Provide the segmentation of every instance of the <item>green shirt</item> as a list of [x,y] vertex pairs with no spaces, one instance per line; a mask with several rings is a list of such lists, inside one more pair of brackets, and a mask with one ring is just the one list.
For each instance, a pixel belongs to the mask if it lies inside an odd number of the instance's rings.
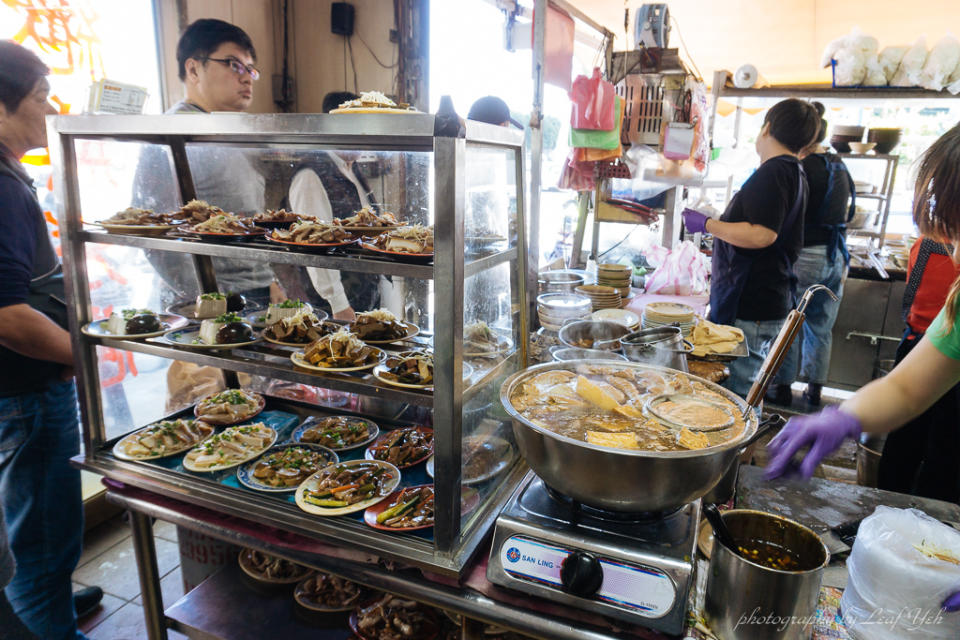
[[937,316],[931,324],[926,333],[932,344],[942,353],[948,357],[956,360],[960,360],[960,315],[959,313],[952,329],[947,333],[947,322],[944,309],[941,309]]

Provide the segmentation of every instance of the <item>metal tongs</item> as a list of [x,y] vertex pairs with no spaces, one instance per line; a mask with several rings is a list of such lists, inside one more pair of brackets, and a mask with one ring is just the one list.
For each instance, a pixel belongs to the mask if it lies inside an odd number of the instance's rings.
[[795,310],[791,310],[769,351],[757,374],[754,382],[746,398],[746,406],[743,413],[744,417],[760,403],[770,383],[782,364],[805,319],[805,309],[816,292],[822,290],[827,292],[834,301],[840,300],[826,285],[817,284],[807,288]]

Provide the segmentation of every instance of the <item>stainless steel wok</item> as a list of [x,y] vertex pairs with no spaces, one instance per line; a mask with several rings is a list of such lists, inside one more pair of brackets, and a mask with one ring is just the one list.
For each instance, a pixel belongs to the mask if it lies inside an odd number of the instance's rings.
[[[550,487],[587,505],[622,512],[652,512],[673,510],[701,497],[714,487],[742,451],[771,428],[782,424],[782,418],[776,416],[759,425],[755,410],[748,413],[744,432],[733,440],[707,449],[670,452],[612,449],[569,438],[534,424],[522,416],[513,406],[510,399],[514,388],[529,378],[546,371],[561,369],[575,372],[578,365],[595,365],[674,374],[678,371],[639,363],[623,363],[606,360],[586,360],[582,361],[548,363],[531,367],[509,377],[501,387],[500,400],[513,420],[513,429],[519,450],[532,470]],[[746,407],[745,401],[724,388],[696,376],[684,374],[734,402],[741,411]]]

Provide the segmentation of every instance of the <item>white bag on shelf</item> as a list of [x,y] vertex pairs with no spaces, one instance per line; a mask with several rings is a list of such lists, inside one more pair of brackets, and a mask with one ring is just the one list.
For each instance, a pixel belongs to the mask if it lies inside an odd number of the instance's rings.
[[910,87],[918,85],[920,74],[922,71],[928,55],[925,37],[921,36],[905,53],[897,70],[890,82],[890,86]]
[[888,84],[892,81],[906,52],[909,50],[909,46],[886,46],[879,54],[878,59]]
[[935,553],[960,559],[960,532],[915,509],[900,509],[878,506],[872,515],[863,520],[847,564],[849,580],[842,598],[841,609],[844,623],[852,637],[858,640],[900,640],[911,638],[930,640],[954,640],[960,637],[960,613],[942,613],[939,606],[947,596],[960,589],[960,565],[929,555]]
[[940,91],[948,84],[948,80],[960,61],[960,44],[954,36],[948,34],[939,40],[930,51],[920,75],[918,84],[924,88],[935,91]]

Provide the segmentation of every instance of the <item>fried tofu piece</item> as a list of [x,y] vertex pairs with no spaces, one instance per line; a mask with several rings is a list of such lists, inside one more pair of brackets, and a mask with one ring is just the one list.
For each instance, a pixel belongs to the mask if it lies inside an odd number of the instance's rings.
[[635,433],[631,432],[619,433],[610,433],[594,431],[586,431],[586,441],[591,444],[620,449],[640,449]]
[[[618,413],[627,417],[637,418],[642,417],[642,412],[631,406],[627,405],[620,405],[615,398],[602,387],[596,384],[583,376],[578,376],[576,382],[576,393],[593,405],[601,409]],[[608,389],[613,388],[605,384]]]
[[691,450],[706,448],[710,445],[707,436],[703,433],[695,432],[685,427],[680,430],[677,436],[677,444]]

